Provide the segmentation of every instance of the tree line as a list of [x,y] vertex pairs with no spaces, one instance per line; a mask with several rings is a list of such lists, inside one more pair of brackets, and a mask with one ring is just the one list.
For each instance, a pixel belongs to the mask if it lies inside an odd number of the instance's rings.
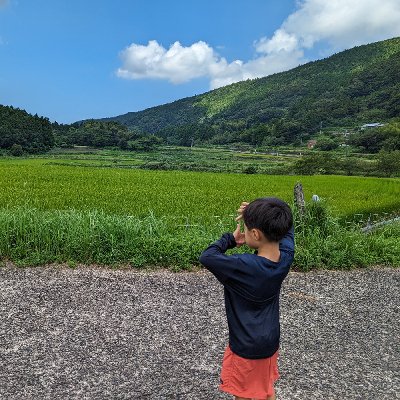
[[133,150],[150,151],[162,143],[162,139],[153,135],[149,135],[130,129],[124,125],[114,121],[102,121],[93,119],[79,123],[75,123],[71,125],[60,125],[56,123],[53,125],[56,145],[63,148],[77,146],[88,146],[97,148],[112,147],[124,150]]
[[0,106],[0,150],[9,154],[16,156],[27,154],[43,153],[55,147],[91,146],[96,148],[113,147],[126,150],[150,151],[162,143],[162,139],[153,135],[147,135],[131,129],[117,122],[106,122],[94,120],[89,120],[82,123],[66,124],[51,123],[48,118],[32,115],[23,110],[9,106]]

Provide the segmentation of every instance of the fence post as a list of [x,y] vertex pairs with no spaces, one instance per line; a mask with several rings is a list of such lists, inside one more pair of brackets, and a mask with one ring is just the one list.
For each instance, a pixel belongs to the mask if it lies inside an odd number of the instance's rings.
[[294,199],[295,205],[298,211],[300,218],[304,217],[305,204],[303,188],[301,183],[297,182],[294,187]]

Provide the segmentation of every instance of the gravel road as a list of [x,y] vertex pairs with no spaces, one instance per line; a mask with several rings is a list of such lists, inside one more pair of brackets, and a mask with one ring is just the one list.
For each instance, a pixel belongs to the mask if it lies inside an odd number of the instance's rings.
[[[113,270],[94,266],[71,269],[65,266],[51,266],[19,269],[12,266],[0,267],[0,399],[230,399],[218,391],[220,365],[227,338],[222,287],[209,272],[175,273],[164,271],[139,272],[129,269]],[[324,271],[305,273],[290,273],[283,286],[281,305],[282,338],[279,362],[281,377],[277,385],[278,400],[305,399],[370,399],[400,399],[400,333],[399,326],[400,270],[383,268],[340,272]]]

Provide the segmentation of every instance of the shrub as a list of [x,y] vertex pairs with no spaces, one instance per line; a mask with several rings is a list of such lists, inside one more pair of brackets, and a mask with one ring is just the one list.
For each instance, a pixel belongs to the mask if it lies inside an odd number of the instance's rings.
[[379,172],[382,172],[386,176],[394,176],[400,174],[400,150],[390,152],[384,151],[380,151],[378,157],[378,164]]
[[248,174],[256,174],[257,172],[257,168],[255,166],[251,165],[249,166],[248,166],[243,169],[243,173]]
[[24,153],[22,146],[18,144],[13,144],[10,149],[9,151],[12,156],[14,156],[18,157],[23,155]]

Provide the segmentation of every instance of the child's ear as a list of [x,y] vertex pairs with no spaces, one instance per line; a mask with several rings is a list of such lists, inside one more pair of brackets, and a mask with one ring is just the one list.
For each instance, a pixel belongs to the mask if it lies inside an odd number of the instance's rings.
[[252,229],[252,232],[254,239],[258,241],[259,239],[260,241],[260,233],[258,229]]

